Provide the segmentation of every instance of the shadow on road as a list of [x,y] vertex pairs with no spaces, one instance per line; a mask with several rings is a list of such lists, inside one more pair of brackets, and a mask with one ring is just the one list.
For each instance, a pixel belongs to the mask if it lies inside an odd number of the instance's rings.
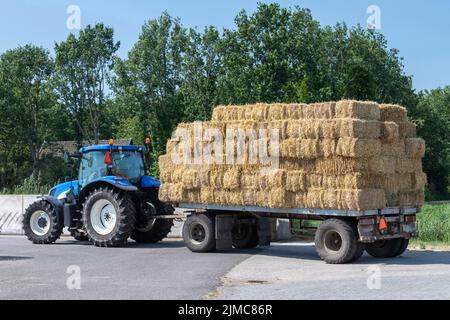
[[12,261],[27,260],[34,259],[33,257],[23,256],[0,256],[0,262],[5,261]]
[[[382,259],[373,258],[366,253],[357,261],[352,264],[374,264],[397,265],[428,265],[437,264],[450,265],[450,252],[432,251],[423,251],[407,250],[402,256],[394,258]],[[224,254],[240,254],[245,253],[250,254],[284,258],[289,258],[301,260],[313,260],[318,261],[322,260],[318,256],[313,245],[300,245],[290,244],[285,246],[281,245],[276,245],[269,247],[241,250],[232,250],[221,253]]]

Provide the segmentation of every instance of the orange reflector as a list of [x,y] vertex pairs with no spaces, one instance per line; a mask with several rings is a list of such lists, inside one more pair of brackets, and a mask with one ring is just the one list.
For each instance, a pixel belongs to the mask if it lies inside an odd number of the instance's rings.
[[113,139],[109,139],[108,144],[111,146],[115,145],[114,144],[114,140]]
[[146,138],[145,143],[147,145],[151,144],[151,139],[150,138]]
[[386,220],[384,216],[382,216],[379,223],[379,230],[387,230],[388,228]]

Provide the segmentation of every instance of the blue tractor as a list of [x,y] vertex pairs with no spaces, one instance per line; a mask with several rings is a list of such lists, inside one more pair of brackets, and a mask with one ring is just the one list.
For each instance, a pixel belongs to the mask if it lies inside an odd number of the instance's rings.
[[63,232],[64,227],[68,228],[74,238],[81,241],[90,240],[95,246],[106,247],[115,247],[124,245],[130,237],[138,243],[157,243],[166,237],[170,231],[173,224],[174,207],[158,200],[159,180],[145,174],[144,155],[148,147],[129,145],[122,146],[114,145],[114,141],[110,140],[109,145],[98,145],[81,148],[79,154],[70,155],[66,152],[64,157],[67,164],[71,166],[71,158],[80,158],[80,163],[78,180],[65,182],[52,188],[49,193],[29,206],[24,214],[23,221],[23,229],[29,240],[37,244],[49,244],[55,242]]

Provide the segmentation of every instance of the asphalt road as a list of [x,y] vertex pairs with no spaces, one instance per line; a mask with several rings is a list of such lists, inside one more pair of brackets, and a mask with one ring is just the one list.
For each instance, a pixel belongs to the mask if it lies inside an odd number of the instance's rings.
[[288,243],[286,244],[276,244],[257,255],[255,255],[236,266],[223,279],[224,285],[215,291],[214,298],[221,299],[355,299],[450,299],[450,251],[407,251],[400,257],[389,259],[375,259],[366,254],[356,263],[343,265],[327,265],[317,257],[313,244]]
[[[133,243],[124,248],[99,248],[65,238],[52,245],[42,246],[30,244],[24,237],[12,236],[0,236],[0,299],[226,299],[450,299],[450,252],[418,251],[408,251],[401,257],[390,259],[375,259],[365,255],[356,263],[347,265],[327,265],[317,257],[312,244],[296,243],[276,244],[268,248],[222,253],[194,254],[184,247],[183,242],[178,240],[167,240],[157,245],[140,245]],[[81,289],[73,289],[80,283]]]
[[[125,248],[98,248],[86,243],[74,242],[70,238],[59,240],[56,244],[43,246],[31,244],[25,237],[13,236],[0,236],[0,299],[165,299],[200,299],[219,286],[221,277],[233,267],[250,256],[246,252],[195,254],[186,249],[182,241],[176,240],[167,240],[155,245],[143,245],[132,242]],[[81,283],[81,290],[75,289],[78,283]],[[81,282],[72,276],[78,276],[79,271]],[[70,289],[67,287],[68,279]]]

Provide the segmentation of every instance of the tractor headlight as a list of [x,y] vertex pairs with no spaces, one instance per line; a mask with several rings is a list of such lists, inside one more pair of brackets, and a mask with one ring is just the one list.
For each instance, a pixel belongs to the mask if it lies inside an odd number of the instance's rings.
[[68,197],[67,196],[67,195],[69,191],[66,191],[62,192],[59,196],[58,194],[57,200],[61,200],[60,201]]

